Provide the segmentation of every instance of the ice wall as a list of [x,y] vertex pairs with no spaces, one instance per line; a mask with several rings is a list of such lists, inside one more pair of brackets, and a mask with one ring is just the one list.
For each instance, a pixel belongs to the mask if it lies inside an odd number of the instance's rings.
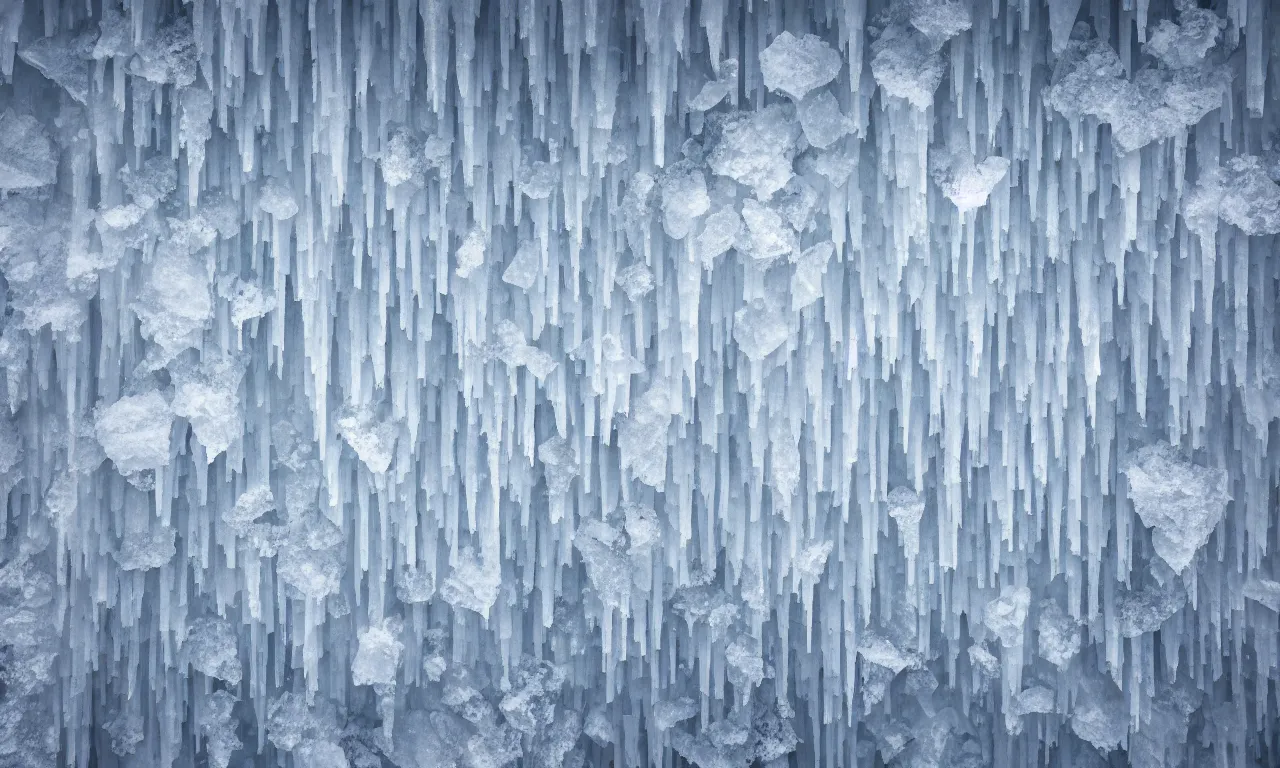
[[0,766],[419,768],[734,766],[1280,766],[1280,449],[1280,323],[1280,10],[1267,0],[813,0],[616,0],[0,0],[0,488]]

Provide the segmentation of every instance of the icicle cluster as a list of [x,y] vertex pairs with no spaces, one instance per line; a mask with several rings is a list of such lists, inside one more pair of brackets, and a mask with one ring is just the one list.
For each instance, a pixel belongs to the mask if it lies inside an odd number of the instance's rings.
[[0,766],[375,768],[871,766],[1235,766],[1280,764],[1280,313],[1280,12],[1267,0],[751,0],[123,0],[0,1],[0,481]]

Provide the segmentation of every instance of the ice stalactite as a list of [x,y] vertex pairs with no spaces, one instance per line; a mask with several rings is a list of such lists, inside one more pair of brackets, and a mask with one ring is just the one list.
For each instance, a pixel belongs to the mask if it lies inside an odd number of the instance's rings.
[[0,0],[0,491],[0,766],[547,768],[682,766],[1232,766],[1280,764],[1280,449],[1280,257],[1279,13],[1268,0],[842,0],[836,1],[346,0]]

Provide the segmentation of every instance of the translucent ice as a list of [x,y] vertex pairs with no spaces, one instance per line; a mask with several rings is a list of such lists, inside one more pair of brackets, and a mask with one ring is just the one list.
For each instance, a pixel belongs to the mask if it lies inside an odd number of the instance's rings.
[[785,93],[798,101],[808,93],[832,81],[838,74],[842,66],[840,55],[816,35],[806,35],[798,38],[785,30],[760,52],[760,70],[767,88]]
[[699,2],[373,2],[0,0],[0,765],[128,768],[684,768],[1271,765],[1277,762],[1278,585],[1280,120],[1275,9],[1267,0]]
[[1155,443],[1136,452],[1125,470],[1134,507],[1144,525],[1153,529],[1152,543],[1156,553],[1177,573],[1189,565],[1221,519],[1229,500],[1226,472],[1196,465],[1185,459],[1168,443]]

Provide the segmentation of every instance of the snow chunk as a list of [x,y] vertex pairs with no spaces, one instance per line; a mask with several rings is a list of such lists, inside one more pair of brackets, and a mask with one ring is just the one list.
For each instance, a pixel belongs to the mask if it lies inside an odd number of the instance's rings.
[[887,27],[872,45],[871,73],[876,82],[887,95],[905,100],[917,109],[926,109],[932,104],[934,95],[944,76],[945,62],[937,50],[937,45],[920,31],[896,24]]
[[257,283],[230,276],[219,279],[218,294],[230,303],[229,313],[232,326],[237,329],[245,322],[265,316],[276,309],[276,298],[273,292],[265,291]]
[[974,668],[984,677],[992,680],[1000,675],[1000,664],[998,659],[981,645],[975,644],[967,649],[970,661]]
[[919,525],[925,511],[925,503],[915,491],[904,487],[895,487],[888,495],[887,499],[889,515],[896,521],[905,553],[910,561],[919,553]]
[[471,610],[487,618],[489,611],[496,602],[500,591],[502,578],[500,569],[478,560],[470,549],[463,549],[453,571],[443,584],[440,591],[441,596],[444,600],[457,608]]
[[211,768],[228,768],[232,754],[243,746],[236,733],[238,724],[232,713],[237,698],[229,690],[221,689],[204,696],[203,713],[200,724],[204,739],[205,748]]
[[1116,597],[1117,615],[1117,623],[1122,637],[1133,638],[1156,631],[1186,603],[1186,592],[1179,580],[1172,577],[1163,585],[1149,585],[1137,592],[1123,592]]
[[143,394],[122,397],[114,403],[98,411],[95,418],[95,431],[99,444],[121,473],[125,474],[167,466],[170,460],[169,437],[174,416],[170,405],[158,392],[150,391]]
[[1088,115],[1111,125],[1113,142],[1123,152],[1131,152],[1153,142],[1175,136],[1221,105],[1223,95],[1231,80],[1230,69],[1205,65],[1183,69],[1141,70],[1132,81],[1124,79],[1125,70],[1116,52],[1105,43],[1097,40],[1073,40],[1066,47],[1055,68],[1051,86],[1045,90],[1045,104],[1071,120]]
[[1153,529],[1153,545],[1156,552],[1175,572],[1181,572],[1189,565],[1221,519],[1231,498],[1227,491],[1227,471],[1198,466],[1182,458],[1171,444],[1161,442],[1140,449],[1131,459],[1124,470],[1128,480],[1130,498],[1144,525]]
[[872,630],[865,630],[862,634],[856,651],[866,662],[888,669],[895,675],[906,669],[919,667],[922,662],[920,655],[912,651],[902,649],[882,633]]
[[759,54],[761,74],[765,84],[770,90],[781,91],[798,101],[808,93],[829,83],[838,75],[842,67],[842,57],[816,35],[807,34],[798,39],[789,32],[783,31]]
[[519,191],[524,195],[535,200],[543,200],[551,197],[556,187],[557,181],[556,167],[545,161],[537,161],[522,167],[518,184]]
[[1009,648],[1021,645],[1023,641],[1023,631],[1030,603],[1030,592],[1027,587],[1003,586],[999,597],[988,602],[985,607],[983,621],[985,626],[1000,639],[1002,646]]
[[309,710],[304,696],[290,692],[285,692],[270,704],[268,711],[267,727],[268,739],[280,750],[291,751],[301,742],[305,732],[313,726],[313,718]]
[[205,447],[207,460],[211,463],[240,437],[243,431],[240,400],[238,392],[245,368],[243,361],[212,351],[199,365],[173,365],[171,371],[176,388],[173,404],[173,414],[188,420],[197,439]]
[[756,261],[766,261],[793,252],[799,248],[794,231],[784,224],[780,215],[770,208],[764,206],[751,197],[743,202],[742,215],[749,237],[749,244],[746,250]]
[[285,184],[278,180],[272,178],[262,187],[259,197],[258,206],[265,213],[280,221],[291,219],[298,213],[299,209],[298,203],[292,191]]
[[493,351],[496,357],[512,368],[525,367],[539,381],[543,380],[558,367],[558,362],[547,353],[535,346],[528,344],[522,331],[511,320],[502,320],[495,329],[496,340],[493,347]]
[[619,425],[619,447],[623,469],[629,469],[634,477],[642,483],[660,489],[665,485],[668,449],[667,440],[668,426],[675,409],[664,384],[654,384],[637,402],[630,417]]
[[295,767],[300,768],[349,768],[350,764],[342,747],[329,741],[311,739],[302,743],[295,752]]
[[566,671],[546,661],[524,656],[515,668],[511,688],[500,701],[499,708],[511,726],[528,736],[536,736],[553,725],[556,703],[566,679]]
[[1081,687],[1070,722],[1073,731],[1082,739],[1090,743],[1103,752],[1108,752],[1120,746],[1128,732],[1129,716],[1123,699],[1110,681],[1085,678],[1081,680]]
[[395,618],[385,618],[360,632],[358,649],[352,664],[352,681],[354,685],[394,685],[396,681],[396,674],[405,645],[398,639],[403,629],[401,622]]
[[733,337],[740,349],[750,360],[760,361],[781,347],[790,337],[791,333],[789,320],[778,309],[768,306],[763,299],[755,299],[747,306],[736,311],[734,317]]
[[321,600],[339,591],[343,572],[341,555],[336,548],[313,549],[290,541],[287,546],[281,547],[277,561],[277,573],[279,578],[305,598],[313,600]]
[[850,120],[841,112],[838,102],[829,90],[824,89],[807,97],[797,105],[797,115],[806,139],[811,146],[821,149],[828,147],[849,133],[851,129]]
[[972,18],[969,3],[955,0],[915,0],[907,4],[909,8],[909,22],[912,27],[922,33],[931,41],[938,46],[972,27]]
[[1054,691],[1044,686],[1035,686],[1023,690],[1013,696],[1012,708],[1016,716],[1024,716],[1032,714],[1050,714],[1056,711],[1055,701],[1056,697]]
[[169,354],[175,354],[191,347],[200,347],[204,329],[214,316],[212,282],[204,259],[165,248],[166,253],[158,254],[143,288],[132,307],[140,322],[143,335],[153,341]]
[[685,238],[689,234],[697,220],[709,210],[710,204],[705,177],[701,171],[692,167],[687,161],[671,167],[663,176],[661,185],[662,195],[663,225],[667,235],[677,240]]
[[1247,599],[1257,602],[1275,611],[1280,612],[1280,582],[1268,579],[1254,574],[1249,578],[1244,587],[1243,594]]
[[705,112],[716,106],[737,87],[739,72],[739,64],[737,59],[727,59],[720,62],[719,77],[706,83],[695,97],[688,104],[689,110]]
[[522,240],[518,245],[515,254],[502,275],[502,281],[526,291],[530,290],[535,284],[541,272],[541,265],[540,258],[535,243],[529,240]]
[[104,728],[111,739],[111,748],[113,753],[121,757],[135,754],[137,746],[144,738],[144,722],[139,715],[131,713],[120,713],[107,723]]
[[16,115],[12,109],[7,109],[0,116],[0,190],[30,189],[50,185],[56,181],[58,158],[51,140],[40,123],[32,115]]
[[102,7],[98,36],[90,51],[91,58],[99,61],[115,57],[130,56],[134,53],[131,15],[122,12],[108,3]]
[[636,301],[646,295],[653,290],[655,284],[652,272],[643,262],[636,262],[618,271],[615,278],[616,282],[631,301]]
[[719,121],[719,137],[708,157],[708,164],[713,172],[752,188],[758,198],[766,199],[785,186],[793,175],[792,163],[799,134],[799,125],[781,105],[774,104],[756,112],[730,114]]
[[128,64],[128,73],[156,84],[173,84],[181,89],[193,84],[197,76],[197,53],[191,19],[183,17],[158,30],[140,46]]
[[961,212],[968,211],[985,205],[991,193],[999,182],[1005,178],[1011,165],[1010,161],[1004,158],[991,156],[976,164],[967,151],[957,152],[938,150],[930,155],[931,175],[946,197],[952,201]]
[[375,407],[368,405],[362,406],[348,406],[339,417],[336,424],[338,432],[342,438],[353,450],[369,471],[377,475],[384,473],[389,469],[395,454],[395,447],[399,430],[397,424],[379,419]]
[[455,254],[456,260],[456,274],[464,279],[470,277],[484,262],[489,243],[487,234],[478,228],[473,228],[467,233]]
[[692,718],[698,714],[698,706],[696,701],[689,697],[682,697],[676,700],[655,702],[652,710],[654,727],[659,731],[665,731],[670,729],[678,723]]
[[238,533],[247,532],[248,526],[276,508],[275,500],[269,485],[264,484],[245,490],[237,499],[233,507],[223,513],[222,519]]
[[93,39],[91,34],[75,36],[63,34],[34,41],[18,51],[18,57],[37,70],[45,77],[63,88],[73,99],[81,104],[87,104],[89,93],[89,60],[92,51]]
[[581,554],[589,581],[603,604],[608,607],[618,607],[623,605],[631,590],[631,565],[626,553],[625,540],[620,531],[600,520],[588,519],[579,526],[574,536],[574,546]]
[[583,730],[586,735],[600,746],[605,746],[613,743],[615,739],[613,723],[603,708],[595,707],[589,711],[584,723]]
[[1039,655],[1061,669],[1065,669],[1080,650],[1082,639],[1080,623],[1071,617],[1053,600],[1045,600],[1041,604],[1036,633]]
[[1177,69],[1197,66],[1203,61],[1206,55],[1216,44],[1221,32],[1226,26],[1226,21],[1209,9],[1193,7],[1180,9],[1178,24],[1166,19],[1159,22],[1150,33],[1147,41],[1143,46],[1143,51],[1168,67]]
[[710,266],[715,258],[728,251],[734,245],[743,229],[743,221],[737,211],[730,207],[725,207],[708,216],[704,222],[703,230],[696,238],[696,248],[704,266]]
[[634,554],[646,550],[659,541],[662,532],[661,525],[655,511],[650,507],[632,502],[628,502],[623,505],[624,523],[630,546],[630,552]]
[[181,646],[183,656],[196,670],[206,675],[218,678],[234,686],[239,684],[242,678],[242,668],[239,656],[235,628],[225,619],[214,617],[205,617],[193,621]]
[[385,182],[390,188],[406,184],[421,184],[426,162],[423,143],[410,132],[399,128],[392,131],[377,159]]
[[409,604],[424,603],[430,601],[435,592],[435,584],[433,575],[428,571],[419,571],[415,566],[399,570],[396,577],[396,597],[402,602]]
[[1280,186],[1270,179],[1260,158],[1250,155],[1243,155],[1231,159],[1222,167],[1208,170],[1184,200],[1184,214],[1189,229],[1203,238],[1212,238],[1216,232],[1218,217],[1249,235],[1280,234]]
[[144,571],[160,567],[171,561],[176,553],[176,532],[171,528],[162,527],[150,532],[125,534],[120,546],[112,555],[123,571]]
[[567,439],[558,435],[543,442],[537,449],[537,456],[544,466],[544,472],[549,493],[557,495],[565,493],[569,490],[573,479],[579,474],[577,453]]

